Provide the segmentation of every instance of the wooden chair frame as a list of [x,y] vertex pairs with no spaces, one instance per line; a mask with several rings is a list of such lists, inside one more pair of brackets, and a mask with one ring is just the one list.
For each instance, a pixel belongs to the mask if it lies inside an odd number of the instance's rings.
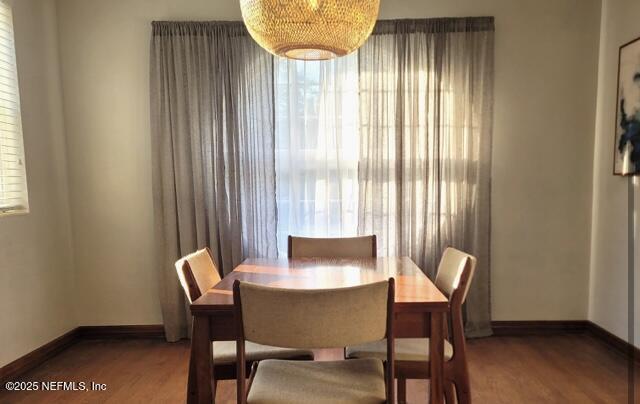
[[[471,404],[470,384],[468,368],[466,357],[466,345],[464,333],[464,325],[462,313],[462,307],[465,291],[471,275],[472,265],[471,259],[467,259],[465,266],[460,277],[458,286],[449,297],[449,310],[447,314],[447,320],[444,325],[444,337],[449,340],[453,347],[453,357],[444,363],[444,390],[446,402],[450,404],[454,404],[454,388],[459,404]],[[429,366],[425,366],[425,362],[407,361],[397,361],[395,374],[398,381],[398,403],[406,402],[406,379],[430,379]],[[450,324],[451,328],[451,338],[448,337]]]
[[[240,293],[240,281],[236,280],[233,285],[234,317],[235,317],[237,341],[236,345],[237,349],[237,404],[246,404],[249,392],[258,367],[257,363],[252,364],[248,385],[246,380],[245,339],[242,311],[242,303]],[[394,381],[395,367],[394,328],[395,280],[390,277],[388,287],[386,328],[387,354],[387,359],[385,363],[386,402],[389,404],[395,404],[395,385]]]

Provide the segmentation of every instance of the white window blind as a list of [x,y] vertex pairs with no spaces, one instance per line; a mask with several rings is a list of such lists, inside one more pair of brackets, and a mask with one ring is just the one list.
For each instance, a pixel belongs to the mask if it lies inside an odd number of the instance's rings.
[[0,1],[0,214],[14,212],[28,212],[28,201],[21,121],[19,93],[12,17],[11,8],[5,1]]

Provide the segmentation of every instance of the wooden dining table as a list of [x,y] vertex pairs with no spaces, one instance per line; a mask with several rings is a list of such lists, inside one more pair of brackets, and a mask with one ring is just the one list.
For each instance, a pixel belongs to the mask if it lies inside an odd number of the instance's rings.
[[429,364],[430,384],[429,403],[444,403],[443,384],[445,314],[448,308],[448,300],[408,256],[395,258],[329,259],[247,259],[216,285],[191,304],[190,308],[194,319],[189,372],[188,403],[211,403],[215,401],[215,377],[212,357],[212,341],[236,340],[232,287],[235,280],[250,282],[275,287],[299,289],[321,289],[357,286],[391,278],[395,279],[394,325],[396,338],[411,337],[429,337],[430,360]]

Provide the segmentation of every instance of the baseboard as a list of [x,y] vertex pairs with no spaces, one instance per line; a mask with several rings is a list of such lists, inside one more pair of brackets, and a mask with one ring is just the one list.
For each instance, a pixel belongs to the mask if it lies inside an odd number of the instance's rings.
[[29,353],[0,368],[0,382],[3,386],[6,381],[14,380],[18,376],[38,366],[47,360],[56,355],[71,345],[75,343],[78,337],[78,329],[76,328],[36,349]]
[[493,334],[497,336],[514,336],[537,335],[547,335],[563,333],[585,333],[588,329],[588,321],[584,320],[567,320],[563,321],[492,321]]
[[165,338],[164,329],[163,325],[117,325],[115,326],[81,326],[77,328],[78,332],[78,338],[83,339],[136,339],[141,338],[145,339],[154,338]]
[[3,384],[7,381],[14,380],[19,376],[33,369],[59,353],[70,346],[83,339],[151,339],[164,338],[164,327],[161,325],[124,325],[122,326],[81,326],[74,329],[25,355],[6,365],[0,368],[0,383]]
[[573,321],[492,321],[493,335],[498,336],[516,336],[539,335],[552,335],[572,333],[587,333],[612,348],[628,357],[632,355],[637,362],[640,362],[640,349],[613,334],[592,322],[587,320],[577,320]]
[[588,332],[597,339],[605,343],[626,356],[633,357],[636,361],[640,362],[640,349],[631,344],[592,322],[588,321]]

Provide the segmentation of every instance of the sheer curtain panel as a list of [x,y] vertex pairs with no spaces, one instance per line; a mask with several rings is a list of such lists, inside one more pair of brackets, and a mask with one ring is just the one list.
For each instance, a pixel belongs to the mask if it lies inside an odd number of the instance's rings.
[[287,235],[317,237],[355,236],[357,229],[357,210],[358,192],[357,177],[358,155],[358,80],[357,55],[353,54],[346,57],[320,62],[307,62],[278,58],[275,63],[276,79],[275,93],[276,107],[275,127],[276,125],[278,232],[279,255],[287,257]]
[[359,234],[377,234],[380,255],[395,256],[409,256],[433,279],[441,254],[448,245],[474,254],[478,259],[478,266],[466,304],[467,334],[471,336],[490,335],[490,283],[489,271],[491,136],[492,128],[494,19],[489,17],[418,20],[378,21],[373,34],[359,51],[360,112],[359,219]]
[[154,204],[157,233],[157,266],[160,271],[162,308],[167,339],[173,341],[187,335],[187,325],[190,315],[172,263],[180,257],[206,245],[211,248],[216,265],[223,275],[228,273],[247,256],[273,257],[277,255],[276,236],[275,163],[273,108],[273,58],[259,47],[248,35],[242,23],[154,22],[151,43],[151,70],[150,74]]

